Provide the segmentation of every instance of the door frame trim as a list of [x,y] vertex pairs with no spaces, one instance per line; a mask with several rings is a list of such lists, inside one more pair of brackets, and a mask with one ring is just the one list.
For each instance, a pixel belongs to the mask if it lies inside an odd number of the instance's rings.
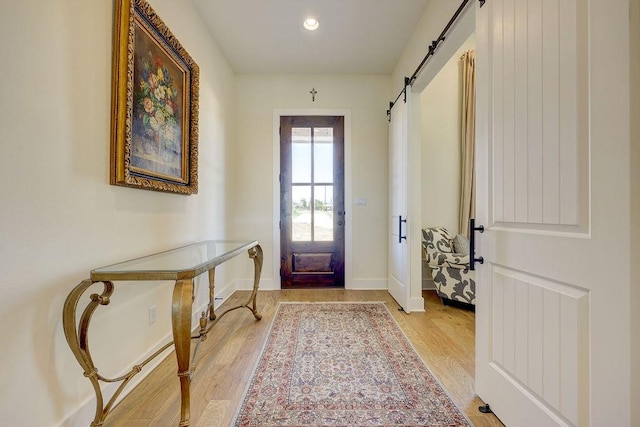
[[280,184],[279,180],[280,168],[280,136],[279,129],[281,116],[344,116],[344,174],[345,222],[345,284],[344,289],[353,289],[352,264],[352,218],[351,205],[352,195],[351,120],[351,110],[347,109],[273,109],[273,156],[272,175],[273,197],[273,227],[272,231],[273,241],[273,289],[277,290],[281,289],[280,273],[280,230],[279,226],[280,210]]

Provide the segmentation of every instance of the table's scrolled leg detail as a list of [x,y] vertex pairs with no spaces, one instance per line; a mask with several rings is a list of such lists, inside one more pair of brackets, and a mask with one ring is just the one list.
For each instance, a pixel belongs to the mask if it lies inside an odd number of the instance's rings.
[[105,288],[101,294],[90,294],[90,300],[76,325],[76,313],[79,300],[86,290],[96,282],[88,279],[83,281],[70,292],[65,301],[63,308],[63,328],[67,342],[76,359],[84,371],[84,376],[90,380],[96,395],[96,412],[91,426],[101,426],[111,406],[111,401],[105,409],[102,391],[99,383],[101,379],[91,357],[88,341],[88,330],[91,318],[98,305],[108,305],[114,289],[113,283],[108,281],[102,282]]
[[172,301],[172,325],[175,348],[178,367],[178,376],[180,381],[181,391],[181,417],[179,426],[189,426],[190,420],[190,379],[191,375],[190,360],[191,324],[194,285],[193,284],[193,279],[179,280],[175,284]]
[[[250,297],[245,306],[251,310],[255,318],[259,321],[262,317],[262,315],[258,313],[257,306],[257,295],[263,262],[263,251],[260,245],[258,244],[248,250],[249,257],[254,260],[254,281],[252,293]],[[252,306],[248,307],[251,302]]]
[[[114,289],[113,283],[109,281],[103,281],[104,291],[99,295],[95,293],[89,296],[90,301],[85,308],[77,324],[76,323],[76,316],[80,299],[87,290],[93,285],[100,282],[85,280],[73,289],[65,301],[63,308],[63,328],[68,345],[84,371],[84,376],[88,378],[92,384],[96,397],[96,409],[94,419],[90,426],[95,427],[102,426],[106,418],[110,413],[118,398],[132,379],[152,360],[174,343],[168,343],[159,349],[152,355],[139,364],[133,366],[130,371],[117,378],[108,378],[99,374],[90,354],[88,339],[88,331],[91,318],[98,305],[108,305]],[[104,397],[99,382],[110,383],[120,383],[105,406]]]
[[215,301],[214,291],[215,287],[215,267],[208,271],[209,289],[209,305],[208,309],[209,313],[209,320],[213,321],[216,319],[214,303]]

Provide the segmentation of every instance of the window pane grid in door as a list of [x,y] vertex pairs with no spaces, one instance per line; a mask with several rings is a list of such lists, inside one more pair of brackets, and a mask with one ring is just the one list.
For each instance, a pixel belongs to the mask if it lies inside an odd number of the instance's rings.
[[334,153],[333,128],[295,127],[292,130],[292,217],[292,241],[304,242],[323,241],[333,241],[333,159]]
[[333,200],[333,184],[328,185],[314,185],[314,241],[334,241],[334,223]]
[[333,157],[334,153],[333,132],[333,128],[314,128],[313,149],[313,159],[314,181],[316,183],[322,182],[327,183],[333,183]]
[[312,175],[312,149],[311,128],[292,128],[292,183],[310,183]]
[[312,200],[312,187],[309,185],[297,185],[293,184],[291,193],[292,195],[291,219],[292,217],[292,241],[312,241],[312,212],[311,208]]

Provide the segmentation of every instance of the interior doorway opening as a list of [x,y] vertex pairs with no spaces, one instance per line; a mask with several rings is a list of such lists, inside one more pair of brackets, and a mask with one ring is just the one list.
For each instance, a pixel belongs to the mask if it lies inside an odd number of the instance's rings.
[[[476,42],[474,33],[467,38],[430,81],[419,95],[420,111],[421,175],[420,183],[421,203],[421,226],[422,230],[435,227],[444,228],[452,238],[459,234],[466,235],[467,229],[466,224],[462,227],[459,220],[461,200],[461,191],[463,178],[462,169],[461,126],[463,111],[462,87],[463,83],[462,54],[475,50]],[[426,290],[436,290],[432,272],[427,263],[425,250],[422,252],[422,288]]]

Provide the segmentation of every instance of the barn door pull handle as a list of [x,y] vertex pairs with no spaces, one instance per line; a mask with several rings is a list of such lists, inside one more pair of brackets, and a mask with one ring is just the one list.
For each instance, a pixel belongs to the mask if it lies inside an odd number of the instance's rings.
[[399,216],[398,232],[399,238],[399,243],[402,243],[402,240],[407,238],[405,234],[405,236],[402,236],[402,223],[405,223],[406,225],[407,220],[402,218],[402,216]]
[[482,233],[486,230],[483,225],[475,226],[475,218],[469,218],[470,242],[470,270],[475,272],[475,263],[477,262],[481,264],[485,263],[484,262],[484,258],[482,256],[477,258],[475,256],[475,231]]

